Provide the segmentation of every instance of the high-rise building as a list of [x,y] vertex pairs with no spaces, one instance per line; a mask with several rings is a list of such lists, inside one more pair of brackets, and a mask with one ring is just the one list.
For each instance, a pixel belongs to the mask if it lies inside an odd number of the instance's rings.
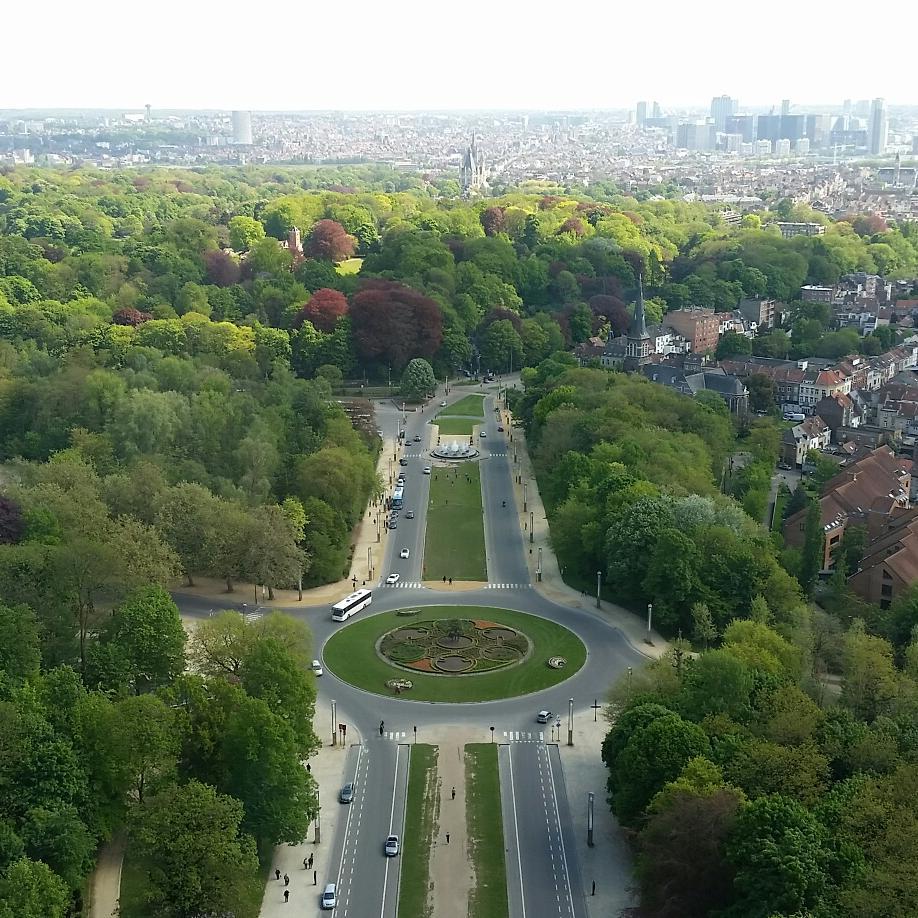
[[774,146],[774,151],[776,155],[782,156],[786,156],[790,154],[791,144],[790,140],[785,138],[775,141]]
[[832,116],[824,114],[809,114],[806,116],[805,135],[810,142],[810,147],[815,149],[825,146],[828,142],[829,134],[832,128]]
[[912,136],[912,154],[918,154],[918,134]]
[[658,102],[654,101],[652,105],[652,117],[655,119],[660,119],[662,116],[662,111],[660,106]]
[[756,139],[772,142],[781,139],[781,115],[770,114],[768,115],[760,115],[757,117],[756,130]]
[[253,141],[251,117],[251,112],[247,111],[232,111],[232,127],[233,143],[240,145],[252,145]]
[[791,104],[789,99],[783,99],[781,105],[781,113],[782,117],[786,117],[790,114],[790,110]]
[[735,114],[737,109],[737,101],[728,95],[723,95],[712,99],[710,111],[711,117],[714,121],[715,131],[722,133],[725,129],[727,118]]
[[148,124],[152,120],[151,113],[151,104],[145,104],[145,120]]
[[842,109],[843,114],[850,116],[852,112],[852,101],[850,98],[844,100],[843,104]]
[[639,127],[643,127],[647,119],[647,101],[638,101],[636,107],[636,122]]
[[805,135],[806,120],[806,116],[799,114],[782,114],[780,121],[780,139],[787,139],[792,141],[796,141]]
[[715,133],[713,123],[700,121],[698,122],[684,122],[679,124],[676,135],[676,147],[680,149],[699,151],[708,151],[714,149]]
[[725,123],[724,132],[728,134],[741,134],[743,142],[750,143],[755,139],[755,116],[748,114],[736,114],[727,118]]
[[886,149],[888,127],[884,100],[876,97],[871,104],[868,134],[869,140],[869,153],[876,155],[883,155]]

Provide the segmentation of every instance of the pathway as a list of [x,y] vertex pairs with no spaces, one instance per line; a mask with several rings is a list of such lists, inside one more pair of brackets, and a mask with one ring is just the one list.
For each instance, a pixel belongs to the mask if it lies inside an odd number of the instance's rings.
[[119,912],[120,886],[123,861],[126,845],[126,833],[120,832],[107,842],[103,844],[99,850],[96,865],[91,878],[91,901],[90,918],[116,918]]

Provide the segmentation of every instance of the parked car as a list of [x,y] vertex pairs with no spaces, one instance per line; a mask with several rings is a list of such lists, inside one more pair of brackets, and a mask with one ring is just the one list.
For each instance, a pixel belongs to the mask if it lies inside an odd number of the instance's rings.
[[386,840],[384,849],[386,856],[396,856],[399,852],[399,837],[396,835],[389,835]]
[[396,529],[397,527],[397,519],[395,518],[391,518],[388,523],[388,527],[391,531],[391,529]]
[[498,425],[497,427],[497,431],[500,432],[504,432],[504,428],[502,425]]
[[324,672],[323,668],[320,661],[317,659],[313,659],[311,666],[313,673],[317,676],[322,676]]
[[408,559],[410,556],[410,550],[407,548],[405,548],[400,551],[400,559]]
[[321,908],[324,910],[330,910],[336,908],[337,904],[336,884],[332,883],[326,886],[322,894],[321,901]]
[[354,783],[348,783],[343,786],[339,792],[339,802],[343,804],[349,804],[353,801],[354,793]]
[[400,579],[400,574],[396,573],[391,573],[386,579],[386,585],[393,585],[397,583]]
[[423,474],[428,475],[432,474],[431,473],[431,467],[426,465],[423,469]]
[[408,464],[408,459],[404,457],[403,457],[399,459],[399,464],[402,466],[407,466]]
[[538,712],[536,719],[538,723],[542,724],[546,724],[551,722],[552,718],[552,712],[546,710],[542,710]]

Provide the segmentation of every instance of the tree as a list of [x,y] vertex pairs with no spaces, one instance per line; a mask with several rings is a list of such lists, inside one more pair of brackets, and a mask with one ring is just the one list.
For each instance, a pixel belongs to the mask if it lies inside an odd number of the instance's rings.
[[802,587],[807,596],[811,595],[817,575],[823,567],[824,539],[821,504],[818,500],[810,499],[805,521],[804,540],[801,556],[801,570],[799,578]]
[[0,670],[10,682],[32,681],[38,677],[41,657],[39,625],[35,611],[24,605],[12,607],[0,604]]
[[412,400],[420,401],[436,390],[436,379],[432,368],[429,362],[422,358],[415,358],[410,361],[403,372],[401,382],[401,394]]
[[65,882],[44,863],[23,858],[14,863],[0,875],[0,918],[66,918],[70,905],[70,893]]
[[694,639],[703,643],[705,651],[707,650],[710,642],[717,638],[717,629],[714,623],[710,610],[706,604],[702,602],[697,602],[692,604],[691,613],[693,628],[693,635]]
[[769,412],[775,408],[777,402],[776,397],[776,388],[774,382],[768,377],[761,374],[752,374],[745,379],[745,383],[749,392],[749,398],[750,408],[754,411]]
[[136,840],[138,855],[149,864],[148,875],[150,884],[149,905],[156,913],[171,918],[235,913],[241,901],[248,900],[247,887],[257,876],[258,868],[255,845],[250,837],[240,830],[244,804],[193,779],[187,784],[168,787],[137,811],[133,834]]
[[329,333],[333,331],[338,320],[348,312],[348,304],[346,298],[340,291],[327,288],[320,288],[313,293],[309,300],[298,312],[293,323],[294,327],[299,328],[306,319],[320,332]]
[[[120,669],[132,690],[137,694],[168,684],[184,669],[184,651],[186,638],[177,607],[167,592],[160,586],[149,586],[137,590],[120,606],[105,623],[100,633],[98,647],[121,663]],[[117,688],[119,683],[110,684],[103,677],[102,681],[106,688]],[[95,668],[92,664],[96,656],[90,652],[90,673]]]
[[479,219],[486,236],[495,236],[504,231],[505,218],[504,209],[498,206],[492,206],[485,209],[480,215]]
[[884,639],[867,634],[862,621],[856,620],[846,635],[843,644],[842,669],[842,701],[860,719],[870,722],[882,714],[889,713],[898,690],[898,677],[893,661],[891,645]]
[[28,812],[22,831],[23,838],[28,856],[49,866],[73,889],[78,888],[90,867],[96,842],[73,805],[59,805],[51,809],[36,807]]
[[231,247],[238,252],[246,252],[257,242],[265,238],[265,230],[260,222],[250,217],[243,215],[239,215],[230,219],[228,226]]
[[318,221],[313,227],[306,241],[304,248],[310,257],[331,262],[340,262],[353,256],[356,248],[356,240],[348,234],[342,225],[333,220],[324,219]]
[[715,352],[715,358],[719,360],[737,355],[748,355],[752,353],[752,340],[745,335],[740,334],[733,331],[727,331],[719,340]]
[[19,503],[11,498],[0,495],[0,545],[17,543],[22,539],[25,529],[22,509]]
[[509,319],[501,319],[490,324],[481,335],[479,346],[483,363],[491,371],[503,373],[522,368],[524,351],[522,338]]
[[174,776],[179,750],[180,739],[175,712],[159,696],[148,694],[123,699],[116,704],[114,712],[114,742],[118,759],[119,775],[132,800],[143,806],[149,791],[155,792]]

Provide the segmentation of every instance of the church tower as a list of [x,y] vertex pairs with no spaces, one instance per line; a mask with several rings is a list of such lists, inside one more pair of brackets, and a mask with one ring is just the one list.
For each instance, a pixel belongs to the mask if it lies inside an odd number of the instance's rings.
[[635,307],[634,314],[628,332],[625,354],[624,365],[625,371],[630,372],[640,371],[643,366],[650,362],[652,350],[652,344],[650,336],[647,330],[641,276],[638,277],[638,297]]

